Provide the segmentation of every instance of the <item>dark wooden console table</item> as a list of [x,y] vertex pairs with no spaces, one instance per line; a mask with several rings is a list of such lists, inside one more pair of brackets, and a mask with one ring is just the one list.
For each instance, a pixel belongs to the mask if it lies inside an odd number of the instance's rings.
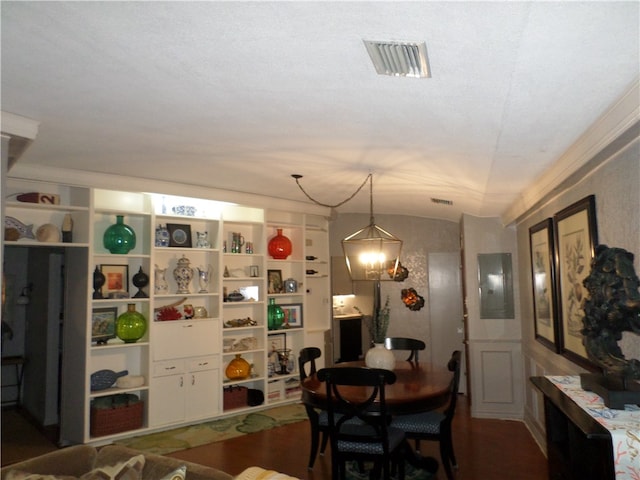
[[556,480],[615,480],[612,441],[609,432],[549,380],[544,377],[531,377],[530,380],[544,395],[545,418],[549,479]]

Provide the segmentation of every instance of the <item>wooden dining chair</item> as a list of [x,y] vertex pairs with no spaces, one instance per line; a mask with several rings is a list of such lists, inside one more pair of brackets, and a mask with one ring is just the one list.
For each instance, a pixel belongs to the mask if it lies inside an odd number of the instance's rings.
[[457,469],[457,462],[455,457],[452,439],[452,423],[455,411],[459,389],[461,362],[461,351],[455,350],[448,363],[448,369],[454,373],[450,385],[450,396],[448,404],[443,411],[434,411],[415,414],[399,415],[394,418],[391,425],[404,431],[407,438],[416,440],[417,449],[421,440],[434,440],[439,442],[441,460],[448,479],[453,480],[452,467]]
[[411,352],[406,361],[413,361],[418,362],[419,358],[419,351],[426,349],[426,344],[422,340],[410,338],[398,337],[387,337],[385,340],[385,348],[389,350],[407,350]]
[[[381,472],[384,480],[390,479],[392,465],[397,468],[399,480],[404,479],[404,454],[405,436],[403,431],[389,426],[384,386],[395,383],[396,374],[389,370],[360,367],[336,367],[321,369],[317,374],[318,379],[326,383],[327,404],[332,461],[332,479],[346,479],[346,461],[355,459],[361,466],[364,461],[374,461],[373,476],[378,478]],[[348,398],[349,392],[353,393],[353,387],[370,387],[358,391],[357,397]]]
[[[320,450],[320,455],[324,454],[329,437],[328,432],[328,414],[326,410],[321,410],[313,407],[310,405],[304,404],[310,422],[311,434],[311,446],[308,467],[309,471],[313,468],[317,455],[320,442],[320,434],[322,434],[322,444]],[[309,376],[316,374],[317,368],[315,360],[322,355],[321,350],[316,347],[305,347],[299,352],[298,362],[300,381],[301,382]]]

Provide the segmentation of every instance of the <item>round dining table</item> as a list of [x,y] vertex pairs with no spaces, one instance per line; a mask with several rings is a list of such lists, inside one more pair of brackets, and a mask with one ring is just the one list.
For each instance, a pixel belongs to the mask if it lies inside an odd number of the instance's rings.
[[[449,398],[451,381],[454,373],[443,367],[435,367],[429,363],[402,361],[396,361],[393,371],[396,375],[396,382],[385,387],[385,394],[388,413],[393,415],[424,412],[438,408],[446,404]],[[303,402],[315,407],[326,409],[326,386],[314,374],[306,378],[301,385]],[[345,392],[355,400],[366,395],[365,387],[347,387]],[[365,365],[363,361],[337,363],[335,367],[364,367]]]
[[[442,407],[448,402],[450,395],[450,385],[454,374],[445,367],[436,367],[429,363],[404,361],[396,361],[393,371],[396,375],[396,380],[393,384],[385,386],[385,393],[387,412],[391,415],[397,415],[426,412]],[[304,379],[301,384],[303,403],[321,409],[326,409],[327,396],[325,383],[318,380],[317,376],[313,374]],[[421,456],[412,449],[408,448],[408,461],[414,466],[425,469],[433,473],[437,472],[438,465],[437,461],[430,457]],[[340,389],[343,395],[356,401],[360,398],[366,398],[366,386],[348,386]],[[364,361],[336,363],[335,367],[365,367]]]

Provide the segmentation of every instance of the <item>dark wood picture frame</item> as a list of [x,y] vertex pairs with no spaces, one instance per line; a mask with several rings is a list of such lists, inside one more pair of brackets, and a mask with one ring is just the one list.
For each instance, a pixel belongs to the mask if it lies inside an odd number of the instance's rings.
[[552,218],[548,218],[530,227],[529,232],[532,290],[533,311],[535,334],[535,339],[556,353],[560,353],[559,330],[558,326],[556,281],[553,224]]
[[192,241],[191,224],[179,224],[167,223],[167,229],[169,232],[169,247],[192,248]]
[[116,322],[118,315],[118,311],[117,307],[106,307],[102,308],[93,308],[91,322],[91,341],[100,344],[107,344],[109,339],[116,338]]
[[275,294],[282,293],[283,289],[282,270],[269,269],[267,272],[268,288],[268,294]]
[[270,333],[268,336],[269,341],[268,352],[270,356],[275,350],[282,349],[286,349],[287,347],[286,337],[286,333]]
[[590,195],[567,207],[554,215],[554,243],[556,262],[560,347],[561,354],[578,365],[591,370],[598,369],[588,358],[582,339],[582,332],[584,312],[582,308],[582,302],[587,293],[582,283],[585,277],[589,276],[591,260],[593,259],[597,242],[597,229],[595,195]]
[[278,356],[275,350],[282,350],[287,348],[287,342],[286,333],[277,333],[271,334],[271,332],[268,336],[268,377],[272,377],[275,376],[276,372],[279,368],[279,363]]
[[[128,265],[102,264],[101,263],[100,268],[101,273],[105,276],[105,282],[102,288],[103,298],[111,298],[109,294],[116,294],[124,292],[128,295],[121,295],[124,298],[129,298],[129,272]],[[116,295],[117,299],[120,295]]]

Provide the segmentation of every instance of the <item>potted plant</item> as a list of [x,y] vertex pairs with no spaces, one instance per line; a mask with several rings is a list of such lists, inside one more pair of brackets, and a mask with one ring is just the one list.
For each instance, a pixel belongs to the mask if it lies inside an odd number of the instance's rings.
[[369,325],[369,330],[373,344],[384,344],[389,324],[390,311],[389,306],[389,296],[387,296],[384,306],[375,312]]
[[[385,348],[385,340],[390,319],[389,296],[387,296],[384,306],[373,313],[372,321],[368,324],[371,337],[374,346],[368,350],[365,356],[365,364],[371,368],[381,368],[389,370],[393,370],[395,363],[395,357],[393,353]],[[357,312],[362,313],[356,306]]]

